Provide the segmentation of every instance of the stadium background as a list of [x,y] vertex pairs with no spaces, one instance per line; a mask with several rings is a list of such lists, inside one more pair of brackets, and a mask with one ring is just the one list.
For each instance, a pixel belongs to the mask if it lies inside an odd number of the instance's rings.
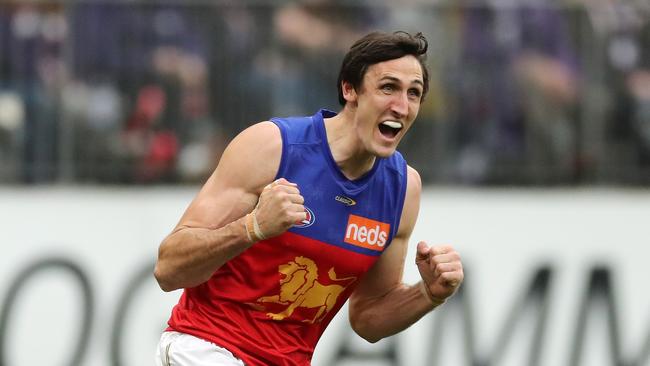
[[[365,345],[347,331],[343,312],[320,343],[314,365],[650,365],[650,305],[647,226],[650,208],[650,4],[646,1],[417,1],[388,2],[319,0],[303,1],[0,1],[0,239],[3,251],[0,261],[0,365],[149,365],[158,334],[178,293],[161,294],[149,275],[158,245],[211,170],[228,140],[248,125],[275,116],[310,114],[321,107],[337,110],[335,83],[340,59],[352,40],[372,29],[422,31],[430,41],[431,88],[418,119],[399,149],[420,172],[426,185],[420,220],[413,238],[456,244],[466,260],[468,279],[460,296],[404,333],[373,346]],[[408,283],[418,280],[412,267],[405,274]]]

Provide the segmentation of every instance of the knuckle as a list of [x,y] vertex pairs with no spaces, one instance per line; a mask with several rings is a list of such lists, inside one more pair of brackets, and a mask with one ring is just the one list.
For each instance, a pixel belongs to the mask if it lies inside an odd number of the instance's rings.
[[444,279],[445,280],[450,280],[454,278],[454,272],[445,272],[441,273],[440,277]]
[[290,195],[286,192],[282,191],[279,191],[278,194],[278,198],[285,204],[291,204],[291,199]]
[[452,277],[447,274],[443,275],[445,276],[441,275],[440,277],[441,279],[441,283],[444,285],[449,285],[451,282],[455,282],[454,278]]

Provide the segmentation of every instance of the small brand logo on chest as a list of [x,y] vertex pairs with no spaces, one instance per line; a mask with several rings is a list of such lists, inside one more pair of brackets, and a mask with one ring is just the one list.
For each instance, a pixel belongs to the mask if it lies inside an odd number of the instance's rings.
[[350,198],[345,196],[337,195],[336,197],[335,195],[335,200],[348,206],[352,206],[356,205],[356,201]]

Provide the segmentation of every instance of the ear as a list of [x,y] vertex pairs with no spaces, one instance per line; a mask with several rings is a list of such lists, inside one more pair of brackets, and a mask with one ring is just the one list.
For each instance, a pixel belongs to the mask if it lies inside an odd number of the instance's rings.
[[355,103],[357,100],[358,95],[355,89],[352,84],[346,81],[342,81],[341,86],[342,90],[342,94],[345,100],[349,103]]

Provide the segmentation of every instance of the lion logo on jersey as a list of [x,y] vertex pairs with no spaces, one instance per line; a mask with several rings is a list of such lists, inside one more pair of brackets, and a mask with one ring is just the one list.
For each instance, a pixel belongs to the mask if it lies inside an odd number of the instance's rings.
[[258,303],[269,303],[287,305],[283,311],[276,313],[270,312],[266,315],[275,320],[282,320],[291,316],[297,308],[314,308],[318,309],[313,319],[307,319],[302,321],[311,323],[320,322],[334,306],[339,296],[357,277],[338,278],[333,267],[328,272],[329,279],[337,283],[346,282],[347,284],[343,285],[334,283],[334,284],[325,285],[318,282],[318,268],[314,260],[300,256],[287,263],[279,266],[279,273],[281,274],[279,295],[267,296],[257,299]]

